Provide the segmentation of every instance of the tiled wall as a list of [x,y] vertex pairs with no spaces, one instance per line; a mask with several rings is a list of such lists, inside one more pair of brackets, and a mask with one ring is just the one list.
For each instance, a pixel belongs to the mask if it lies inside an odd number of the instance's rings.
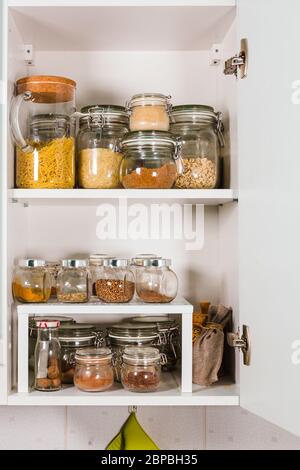
[[[145,407],[138,409],[138,417],[140,422],[161,449],[198,449],[295,449],[300,450],[300,438],[297,438],[237,407],[164,407]],[[40,407],[0,407],[0,449],[103,449],[120,427],[128,415],[128,410],[124,407],[56,407],[52,408]]]

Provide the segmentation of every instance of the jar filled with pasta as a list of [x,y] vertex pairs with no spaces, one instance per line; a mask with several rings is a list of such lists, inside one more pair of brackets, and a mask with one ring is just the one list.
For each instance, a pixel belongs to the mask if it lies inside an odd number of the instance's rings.
[[128,130],[128,117],[124,107],[108,105],[94,105],[92,106],[87,106],[81,109],[80,130],[77,138],[78,152],[78,179],[80,187],[88,189],[111,189],[121,187],[120,180],[120,166],[123,156],[120,149],[120,143],[123,137]]
[[16,152],[15,175],[17,188],[42,189],[64,189],[73,188],[75,184],[75,119],[74,115],[75,107],[75,91],[76,83],[68,78],[52,76],[30,76],[18,80],[16,84],[17,96],[13,98],[10,116],[10,122],[12,134],[16,145]]

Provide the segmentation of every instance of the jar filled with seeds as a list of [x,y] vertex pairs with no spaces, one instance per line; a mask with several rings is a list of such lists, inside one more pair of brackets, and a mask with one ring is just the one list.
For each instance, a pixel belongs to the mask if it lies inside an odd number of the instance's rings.
[[222,118],[221,113],[216,113],[212,107],[200,105],[185,105],[174,107],[172,111],[172,119],[171,132],[181,139],[181,151],[183,163],[183,173],[177,177],[175,184],[176,188],[199,189],[213,189],[219,187],[221,178],[220,148],[224,146]]
[[61,261],[61,267],[57,276],[57,300],[61,302],[74,303],[78,303],[87,302],[89,299],[89,280],[90,280],[88,268],[87,269],[88,263],[86,259],[65,259]]
[[96,282],[99,277],[99,269],[101,273],[101,269],[103,265],[103,260],[108,259],[113,259],[113,256],[104,254],[91,254],[89,258],[89,269],[91,280],[91,293],[93,297],[97,296],[96,289]]
[[134,275],[130,268],[130,260],[124,259],[111,258],[111,259],[103,259],[103,265],[97,272],[98,278],[96,281],[96,293],[98,298],[103,301],[109,303],[124,303],[129,302],[133,298],[135,291],[135,280]]

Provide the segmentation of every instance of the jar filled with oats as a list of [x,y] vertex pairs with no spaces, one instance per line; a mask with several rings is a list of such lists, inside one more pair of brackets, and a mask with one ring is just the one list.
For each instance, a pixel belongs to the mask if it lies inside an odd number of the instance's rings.
[[92,105],[81,108],[80,128],[77,139],[78,153],[78,178],[80,187],[88,189],[111,189],[121,187],[120,180],[120,166],[123,156],[120,150],[120,143],[123,137],[128,130],[128,116],[124,107],[108,105]]
[[176,188],[199,189],[213,189],[219,187],[221,177],[220,148],[224,146],[222,118],[221,113],[216,113],[212,107],[200,105],[182,105],[173,107],[172,116],[171,132],[180,137],[182,147],[183,173],[177,177],[175,184]]

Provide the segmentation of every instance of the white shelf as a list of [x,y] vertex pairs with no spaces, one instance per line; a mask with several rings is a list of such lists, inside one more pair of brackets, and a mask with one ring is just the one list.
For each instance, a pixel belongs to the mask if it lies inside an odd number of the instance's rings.
[[83,189],[10,189],[8,195],[10,199],[16,202],[31,203],[40,204],[44,202],[48,203],[64,201],[66,203],[78,204],[79,201],[94,200],[98,202],[103,199],[107,202],[107,200],[122,199],[159,201],[163,200],[180,201],[184,200],[188,202],[209,205],[218,205],[228,203],[237,200],[237,191],[230,189],[214,189],[210,190],[206,189],[191,190],[187,189],[116,189],[94,189],[96,190]]
[[33,391],[26,393],[12,393],[8,398],[8,405],[33,406],[127,406],[131,405],[142,406],[190,406],[239,406],[239,391],[237,386],[229,382],[223,381],[218,384],[211,387],[203,388],[194,386],[194,393],[182,393],[177,383],[177,379],[170,373],[162,373],[161,385],[157,392],[151,393],[135,393],[124,390],[120,384],[115,384],[113,388],[105,392],[95,393],[82,392],[71,386],[63,389],[57,392],[45,392]]

